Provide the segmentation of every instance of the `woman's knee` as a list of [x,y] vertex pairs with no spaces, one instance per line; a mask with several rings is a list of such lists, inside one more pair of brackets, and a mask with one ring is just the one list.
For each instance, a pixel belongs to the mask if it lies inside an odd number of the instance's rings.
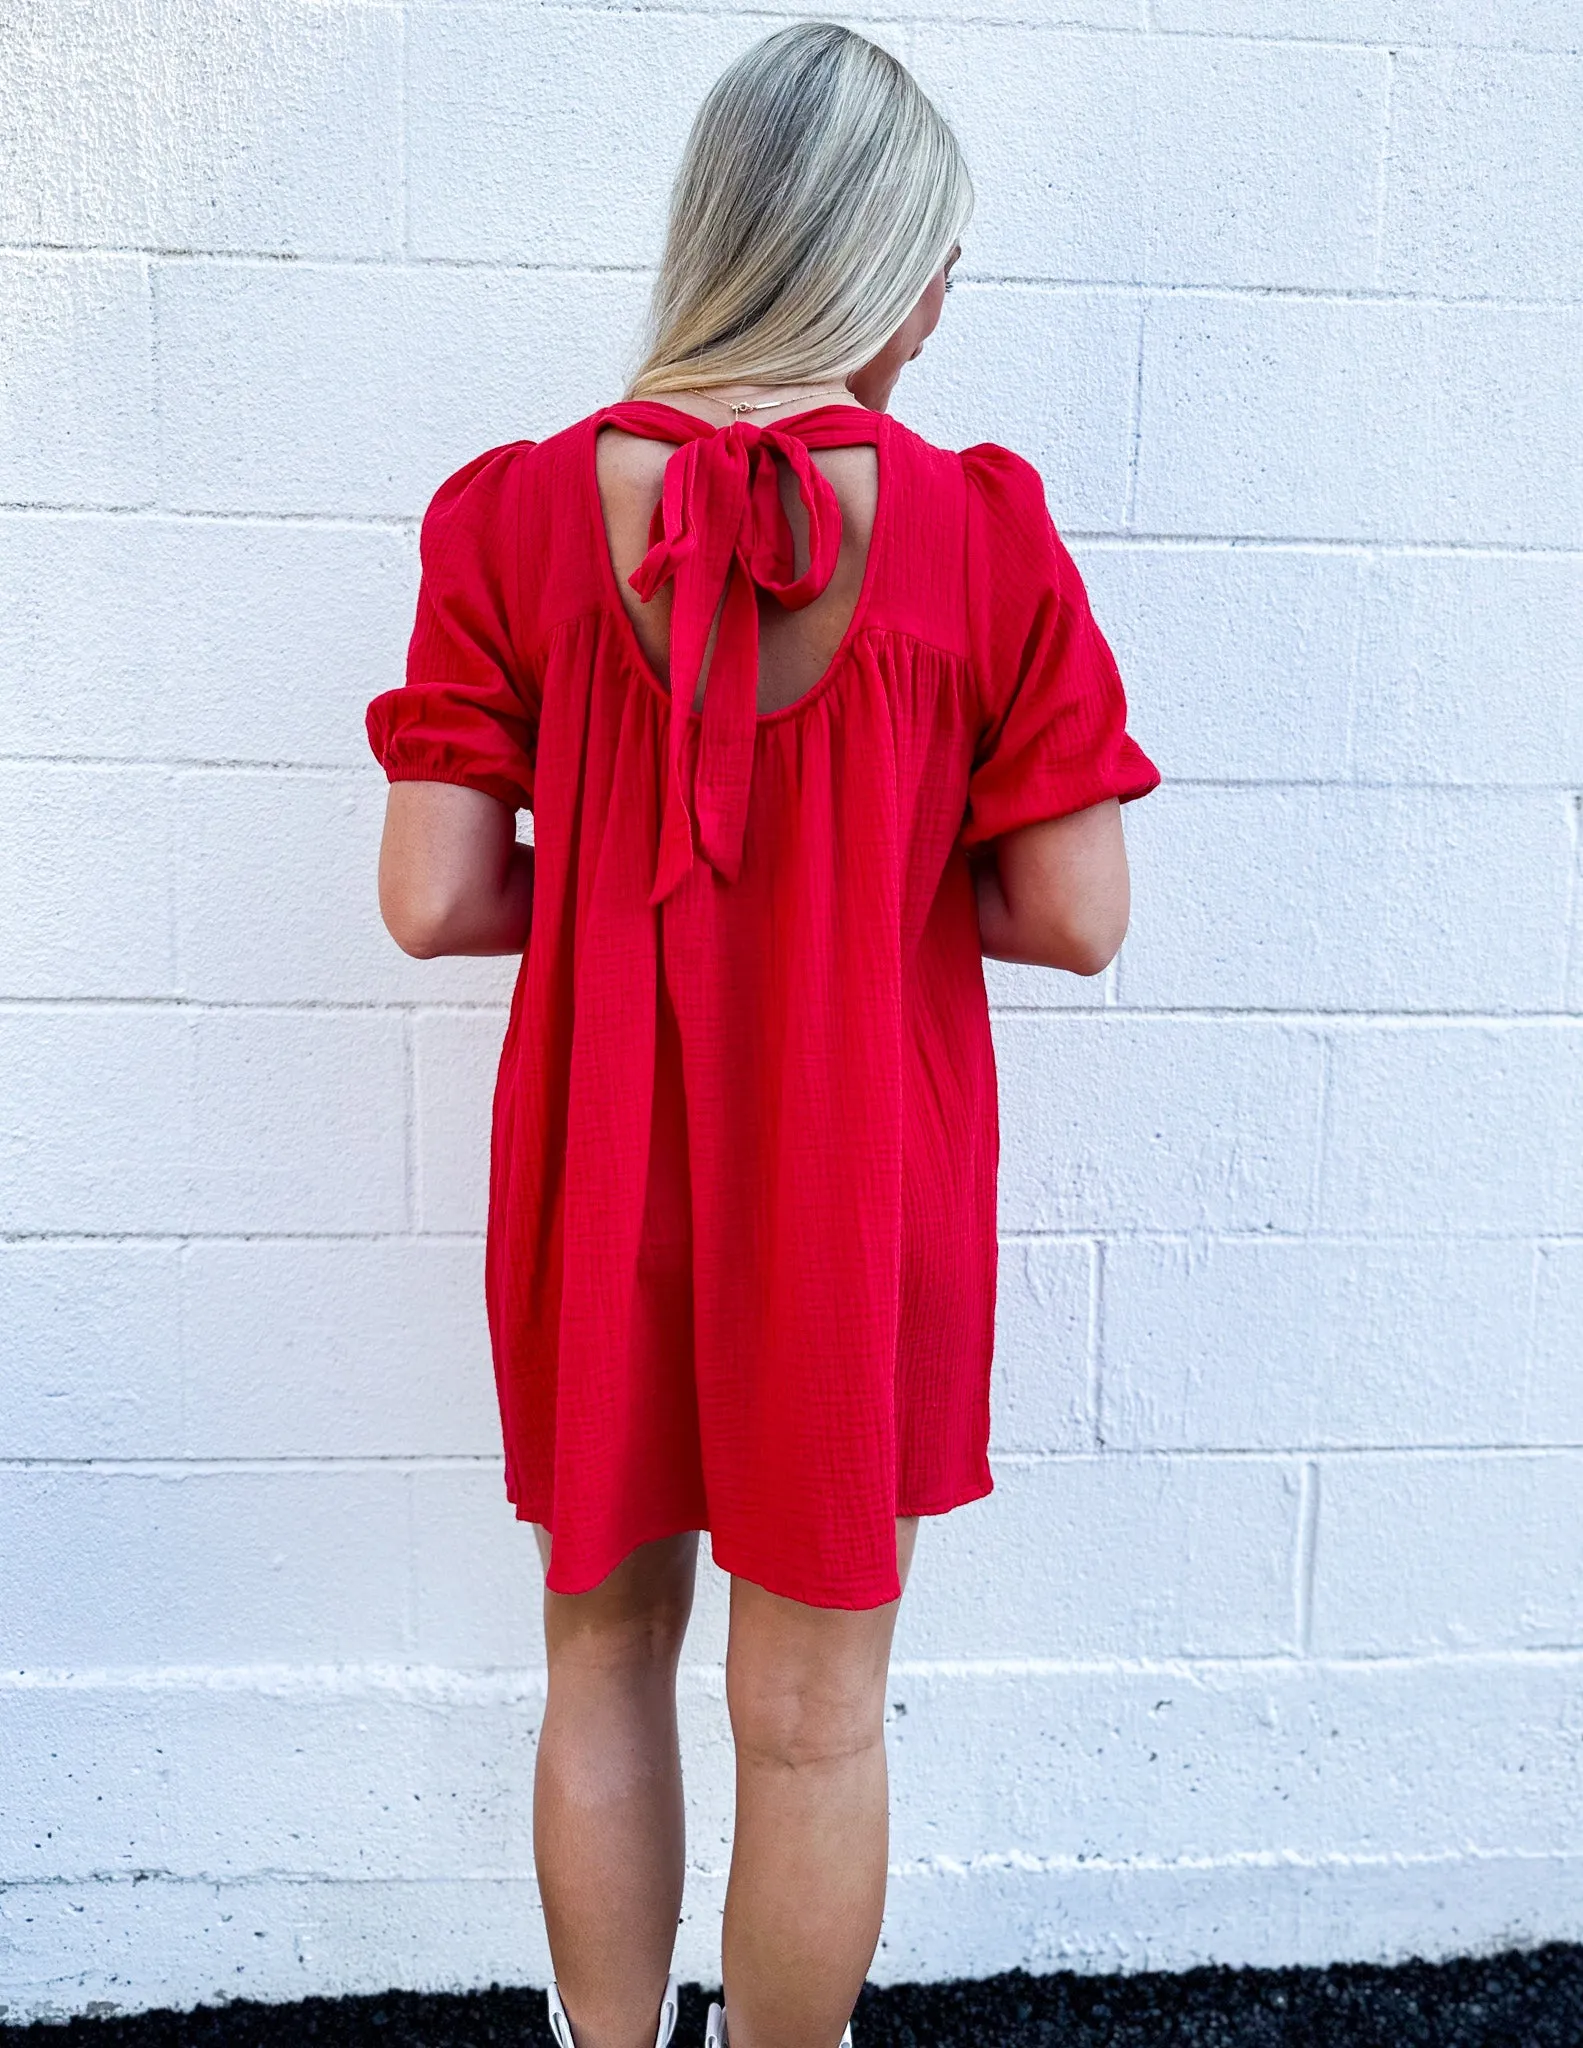
[[893,1609],[857,1612],[805,1608],[754,1589],[739,1591],[734,1586],[731,1637],[727,1660],[727,1700],[739,1759],[792,1770],[838,1764],[882,1744],[886,1678]]
[[729,1700],[736,1754],[744,1763],[768,1765],[788,1772],[828,1768],[874,1750],[883,1740],[883,1693],[860,1687],[847,1692],[827,1684],[808,1685],[763,1683],[733,1690]]
[[[673,1668],[679,1658],[692,1610],[697,1544],[695,1531],[641,1545],[595,1587],[584,1593],[569,1595],[545,1592],[545,1635],[552,1668],[576,1662],[638,1673]],[[541,1536],[541,1553],[549,1548]]]

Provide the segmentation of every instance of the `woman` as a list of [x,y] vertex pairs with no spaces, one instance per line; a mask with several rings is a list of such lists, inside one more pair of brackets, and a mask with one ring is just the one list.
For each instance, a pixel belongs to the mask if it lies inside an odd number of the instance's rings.
[[[535,1526],[546,1567],[548,1694],[535,1780],[534,1847],[555,1971],[550,2020],[563,2048],[663,2048],[675,2020],[670,1961],[683,1890],[683,1809],[673,1690],[702,1527],[731,1583],[727,1692],[737,1758],[736,1830],[723,1927],[724,2010],[710,2008],[710,2041],[733,2048],[836,2048],[875,1950],[888,1853],[883,1701],[889,1645],[918,1520],[988,1493],[988,1394],[995,1272],[996,1092],[981,955],[1098,974],[1118,949],[1130,911],[1120,808],[1160,779],[1126,731],[1123,687],[1029,465],[996,446],[941,452],[888,418],[892,387],[938,321],[972,194],[952,133],[899,62],[854,33],[817,23],[771,36],[728,70],[700,110],[674,194],[647,358],[625,400],[545,441],[490,450],[442,486],[423,523],[423,579],[406,683],[371,706],[370,738],[392,781],[380,871],[385,922],[412,955],[524,953],[496,1089],[487,1288],[511,1502]],[[515,843],[514,811],[534,808],[535,847]]]

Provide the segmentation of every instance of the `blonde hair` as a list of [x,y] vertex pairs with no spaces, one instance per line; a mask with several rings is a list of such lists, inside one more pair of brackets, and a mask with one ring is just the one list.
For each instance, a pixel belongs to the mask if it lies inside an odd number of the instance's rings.
[[875,356],[902,323],[957,241],[972,211],[973,190],[954,134],[904,66],[873,42],[833,23],[811,22],[770,35],[733,63],[710,90],[694,122],[671,199],[667,239],[653,295],[646,357],[628,389],[634,398],[745,381],[797,383],[840,379]]

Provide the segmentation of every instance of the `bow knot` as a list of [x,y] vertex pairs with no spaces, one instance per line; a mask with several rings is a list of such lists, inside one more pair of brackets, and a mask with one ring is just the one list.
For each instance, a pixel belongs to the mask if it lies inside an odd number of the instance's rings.
[[[808,447],[874,440],[876,416],[849,407],[828,407],[770,425],[737,420],[723,430],[666,406],[635,402],[609,408],[598,420],[648,438],[682,442],[665,466],[661,497],[651,522],[649,551],[628,582],[645,603],[668,581],[673,585],[670,662],[671,711],[660,841],[651,905],[662,903],[692,868],[695,813],[699,852],[724,879],[734,882],[740,871],[756,734],[760,590],[788,609],[801,609],[827,588],[839,556],[842,517],[834,490],[812,460]],[[792,531],[781,496],[781,462],[795,481],[808,524],[808,562],[798,576]],[[685,724],[708,663],[691,805],[685,783]]]

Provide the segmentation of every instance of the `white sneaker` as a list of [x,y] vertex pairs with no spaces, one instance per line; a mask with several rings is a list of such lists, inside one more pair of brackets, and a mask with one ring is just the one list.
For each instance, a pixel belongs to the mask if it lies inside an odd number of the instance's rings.
[[[575,2048],[573,2033],[556,1985],[553,1981],[546,1993],[549,2028],[558,2048]],[[675,2029],[678,2013],[678,1982],[673,1973],[668,1978],[661,2006],[654,2048],[667,2048]]]
[[[719,2004],[711,2003],[708,2008],[704,2048],[729,2048],[723,2009]],[[853,2048],[850,2022],[844,2032],[837,2048]]]

